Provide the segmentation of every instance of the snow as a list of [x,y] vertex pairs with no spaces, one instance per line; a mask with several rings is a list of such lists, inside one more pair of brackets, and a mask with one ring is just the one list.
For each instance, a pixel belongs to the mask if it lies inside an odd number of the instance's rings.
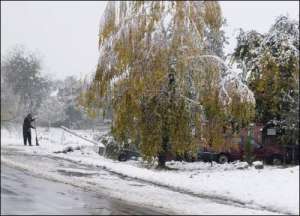
[[[248,87],[242,80],[241,73],[242,75],[242,70],[238,68],[228,68],[227,72],[221,81],[220,84],[222,91],[227,95],[228,95],[228,91],[230,87],[234,84],[235,84],[237,92],[242,96],[241,99],[252,103],[253,104],[255,104],[255,98],[253,93]],[[229,101],[231,101],[230,98],[229,96]]]
[[[283,16],[279,16],[276,20],[275,24],[270,28],[269,32],[263,35],[255,31],[245,32],[241,30],[237,38],[238,42],[238,47],[247,47],[249,53],[246,53],[246,56],[239,60],[238,61],[240,67],[243,68],[245,74],[244,79],[248,81],[252,80],[252,75],[258,71],[262,67],[261,63],[265,53],[272,57],[275,62],[279,65],[285,65],[288,60],[294,57],[299,59],[299,21],[291,20],[287,17]],[[243,50],[238,53],[240,54],[243,53]],[[238,59],[242,57],[240,56]]]
[[[215,55],[202,55],[200,56],[193,56],[188,59],[195,59],[208,58],[214,60],[223,67],[224,67],[224,71],[220,74],[220,80],[219,84],[220,88],[220,101],[227,103],[231,103],[231,98],[228,92],[234,87],[237,93],[241,94],[241,100],[244,101],[250,102],[255,105],[255,98],[253,93],[243,81],[243,79],[242,75],[243,71],[239,68],[238,68],[236,63],[231,66],[230,66],[228,58],[226,61]],[[223,97],[225,94],[225,98]]]
[[252,163],[254,166],[259,165],[257,166],[262,165],[264,164],[260,161],[255,161]]
[[166,13],[164,18],[163,21],[163,26],[165,30],[167,30],[171,23],[172,19],[172,14],[170,13]]
[[[70,178],[55,174],[54,172],[43,172],[45,169],[45,164],[36,163],[34,160],[32,164],[28,165],[28,159],[25,164],[10,160],[6,159],[1,159],[2,162],[10,164],[10,166],[27,170],[44,178],[61,182],[71,185],[94,191],[98,191],[103,194],[122,200],[129,202],[141,204],[141,206],[154,207],[161,209],[161,212],[168,211],[166,214],[174,214],[173,211],[177,214],[201,214],[205,215],[218,214],[238,215],[245,214],[250,214],[267,215],[271,213],[267,211],[247,209],[217,203],[204,199],[197,198],[177,192],[172,191],[154,186],[141,183],[132,182],[131,180],[121,179],[115,176],[108,176],[103,173],[98,173],[103,176],[99,178],[91,176],[87,178],[83,177],[74,177]],[[66,171],[94,174],[91,172],[88,173],[81,169],[69,169],[66,169]]]
[[56,90],[51,92],[50,96],[53,97],[57,96],[57,95],[59,91],[57,88]]
[[[121,3],[109,3],[102,18],[100,25],[100,30],[105,36],[99,45],[100,56],[98,64],[101,68],[98,73],[103,77],[102,81],[107,82],[113,90],[117,85],[119,80],[123,80],[134,71],[129,66],[134,68],[144,59],[148,59],[150,55],[154,56],[164,49],[168,50],[172,45],[172,39],[175,35],[180,34],[182,42],[178,48],[184,53],[187,48],[194,48],[204,55],[201,56],[192,54],[192,58],[198,61],[203,58],[209,61],[216,61],[221,65],[219,83],[220,93],[219,97],[221,102],[225,105],[230,105],[232,94],[229,93],[234,91],[241,96],[241,100],[253,103],[255,103],[253,92],[243,83],[241,73],[238,69],[230,68],[224,60],[219,56],[223,56],[216,50],[221,50],[222,38],[221,34],[212,34],[209,27],[200,16],[197,18],[192,18],[193,14],[203,14],[205,9],[203,2],[191,2],[187,1],[180,5],[183,10],[184,27],[181,31],[176,23],[178,10],[176,3],[166,1],[160,2],[146,1],[139,5],[135,2],[126,2],[126,10],[121,7]],[[134,60],[125,61],[119,66],[121,56],[127,56],[117,51],[118,43],[122,44],[126,41],[133,40],[129,33],[143,31],[140,27],[145,25],[144,21],[147,23],[154,21],[154,26],[148,30],[144,34],[138,41],[131,41],[130,45],[125,44],[134,50],[145,49],[137,54],[141,57]],[[190,86],[185,86],[186,79],[182,79],[180,73],[176,73],[176,82],[178,83],[180,94],[184,93],[191,90]],[[106,34],[106,28],[107,24],[116,26],[116,29]],[[193,88],[198,98],[196,101],[201,101],[200,88]],[[120,92],[116,91],[111,98],[115,98]],[[202,67],[197,66],[190,71],[194,71]],[[185,37],[189,38],[188,43],[183,41]],[[192,62],[186,62],[187,65],[193,65]],[[147,68],[143,73],[150,73]],[[192,98],[186,98],[190,103]],[[205,72],[199,70],[200,74]],[[147,37],[150,32],[150,39]],[[128,55],[133,55],[129,51]],[[183,85],[184,90],[180,90]],[[110,20],[113,20],[113,25]],[[203,26],[203,29],[198,26]]]
[[[217,197],[245,203],[249,205],[264,207],[276,211],[297,214],[299,207],[299,182],[298,178],[299,172],[299,167],[281,170],[279,169],[269,169],[262,171],[251,169],[245,171],[235,170],[226,170],[222,167],[223,171],[215,171],[201,170],[202,162],[198,168],[188,171],[165,171],[149,170],[142,167],[135,166],[129,163],[113,163],[109,160],[104,158],[99,159],[95,158],[79,158],[78,154],[76,158],[82,162],[103,167],[111,171],[119,173],[123,175],[145,180],[146,181],[188,192],[205,195],[211,197]],[[64,156],[70,159],[74,156]]]
[[[52,128],[48,131],[44,128],[38,128],[41,146],[39,147],[24,147],[22,143],[22,137],[16,133],[21,134],[21,130],[9,132],[2,128],[1,131],[1,145],[2,147],[19,149],[32,154],[47,155],[52,155],[88,165],[97,166],[109,171],[125,176],[162,186],[174,191],[180,191],[188,195],[203,197],[203,196],[220,200],[228,200],[234,203],[244,203],[247,208],[264,209],[283,214],[299,214],[299,166],[286,168],[271,166],[265,166],[261,170],[246,166],[245,162],[239,162],[224,164],[223,165],[214,163],[212,167],[210,163],[198,162],[190,163],[174,161],[166,163],[173,170],[157,170],[152,166],[145,164],[142,160],[134,161],[120,162],[105,158],[97,154],[93,144],[71,135],[67,134],[63,134],[63,130],[56,128]],[[61,150],[68,146],[75,148],[80,145],[81,149],[67,153],[53,154],[54,151]],[[87,137],[93,137],[92,131],[77,131],[82,135],[86,134]],[[189,213],[194,212],[197,205],[191,203]],[[153,197],[153,202],[158,204],[158,202]],[[130,191],[127,196],[130,201]],[[99,179],[93,179],[93,181],[99,181]],[[174,203],[178,202],[175,198]],[[173,204],[171,208],[175,208]],[[113,193],[118,193],[117,190]],[[122,195],[119,190],[119,195]]]

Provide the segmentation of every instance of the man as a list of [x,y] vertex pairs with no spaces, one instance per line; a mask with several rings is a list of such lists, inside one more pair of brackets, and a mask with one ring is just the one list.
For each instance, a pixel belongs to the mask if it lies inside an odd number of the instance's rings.
[[27,139],[29,143],[29,146],[32,146],[31,141],[31,128],[35,129],[36,128],[31,125],[31,122],[35,120],[30,113],[25,117],[23,125],[23,135],[24,143],[25,147],[27,144]]

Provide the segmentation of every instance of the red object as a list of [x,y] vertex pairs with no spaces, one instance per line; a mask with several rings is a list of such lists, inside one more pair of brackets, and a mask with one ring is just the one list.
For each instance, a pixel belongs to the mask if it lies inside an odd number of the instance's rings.
[[[274,135],[267,135],[267,129],[261,124],[257,124],[253,127],[251,137],[253,138],[252,141],[253,156],[255,157],[255,160],[262,160],[271,162],[275,158],[273,157],[280,158],[282,161],[285,155],[285,150],[279,142],[278,136]],[[232,146],[232,145],[221,153],[225,153],[229,158],[230,161],[239,160],[243,160],[244,152],[244,146],[246,142],[248,134],[248,128],[243,128],[240,132],[241,141],[237,148]]]

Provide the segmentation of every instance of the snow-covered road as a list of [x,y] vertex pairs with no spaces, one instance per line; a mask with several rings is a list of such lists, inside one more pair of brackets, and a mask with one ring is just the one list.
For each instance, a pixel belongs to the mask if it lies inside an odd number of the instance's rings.
[[120,215],[147,214],[156,215],[161,214],[161,212],[129,204],[119,200],[113,199],[109,197],[93,191],[89,191],[69,185],[58,182],[48,180],[31,175],[30,172],[10,167],[6,163],[1,163],[1,178],[2,182],[1,187],[1,214],[39,214],[43,215],[50,214],[58,214],[87,215],[85,214],[102,215],[115,214]]
[[[61,182],[71,186],[75,186],[95,193],[96,192],[115,199],[119,199],[124,202],[128,202],[133,206],[139,206],[139,210],[148,209],[154,209],[148,212],[166,214],[261,214],[275,214],[268,211],[250,209],[219,203],[212,200],[199,198],[170,190],[126,177],[120,176],[96,167],[75,163],[68,160],[52,156],[33,154],[29,154],[19,149],[15,149],[11,145],[10,148],[4,147],[1,148],[1,161],[15,168],[22,169],[44,179]],[[19,206],[15,205],[14,209],[17,210]],[[66,205],[72,204],[66,200]],[[20,206],[21,210],[25,206]],[[7,205],[3,203],[4,208]],[[61,195],[57,194],[58,198]],[[131,213],[134,212],[131,208]]]
[[[21,129],[16,128],[12,130],[1,129],[1,160],[19,168],[25,169],[42,177],[93,190],[97,190],[109,196],[154,209],[162,209],[158,212],[174,212],[180,214],[288,214],[299,214],[299,166],[286,168],[282,167],[265,166],[264,170],[257,170],[253,167],[239,169],[244,162],[221,164],[215,164],[212,168],[210,163],[198,162],[191,163],[170,161],[167,165],[175,169],[171,171],[158,170],[140,160],[123,162],[115,161],[98,155],[94,145],[79,138],[66,133],[60,128],[38,128],[41,146],[23,146]],[[86,130],[77,130],[73,132],[92,140],[94,134],[100,135],[106,133],[108,128],[103,126],[98,131]],[[54,152],[72,147],[73,152],[55,154]]]

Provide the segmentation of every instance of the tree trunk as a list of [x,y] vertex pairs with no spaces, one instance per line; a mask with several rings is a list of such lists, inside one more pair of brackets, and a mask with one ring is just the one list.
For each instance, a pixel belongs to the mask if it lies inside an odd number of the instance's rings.
[[166,160],[167,146],[169,141],[169,137],[170,136],[166,135],[164,137],[163,135],[162,142],[162,151],[159,152],[158,159],[158,168],[166,168],[166,164],[165,166]]
[[156,168],[165,168],[166,166],[165,167],[166,159],[165,152],[160,152],[158,156],[158,167]]
[[170,128],[169,121],[169,117],[170,113],[167,111],[172,105],[174,101],[175,93],[175,81],[174,70],[171,66],[170,71],[170,72],[168,76],[169,78],[168,88],[168,92],[166,100],[167,102],[166,106],[166,110],[163,117],[163,124],[162,143],[162,150],[163,151],[159,152],[158,159],[158,168],[166,168],[166,164],[165,166],[166,160],[166,155],[168,150],[169,138],[169,126]]

